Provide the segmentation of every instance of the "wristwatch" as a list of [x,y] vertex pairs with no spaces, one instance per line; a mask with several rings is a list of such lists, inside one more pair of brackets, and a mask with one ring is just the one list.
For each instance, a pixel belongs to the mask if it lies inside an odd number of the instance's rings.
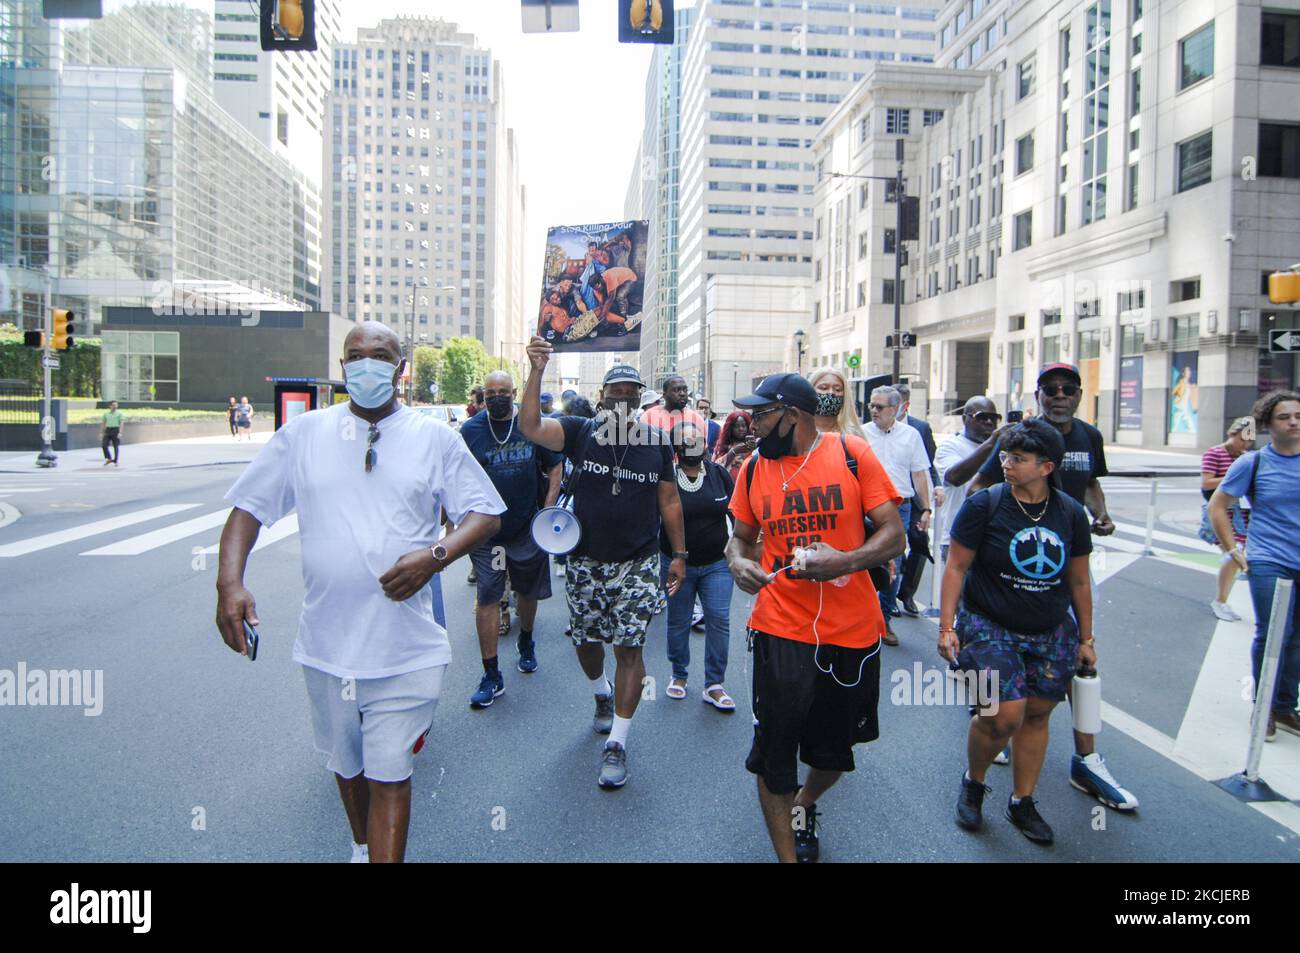
[[672,554],[672,559],[679,559],[686,560],[688,557],[688,553],[684,551],[674,551]]
[[434,557],[440,564],[440,568],[445,568],[449,562],[449,554],[445,546],[440,543],[431,547],[431,551]]

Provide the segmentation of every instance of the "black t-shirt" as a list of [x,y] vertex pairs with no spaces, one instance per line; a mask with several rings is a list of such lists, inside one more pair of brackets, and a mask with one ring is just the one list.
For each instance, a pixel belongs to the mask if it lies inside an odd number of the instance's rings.
[[[951,540],[976,552],[965,578],[962,596],[965,607],[1012,631],[1026,633],[1050,632],[1063,622],[1072,604],[1067,569],[1070,558],[1092,553],[1090,520],[1082,504],[1058,491],[1052,491],[1045,516],[1036,524],[1021,510],[1008,487],[997,492],[1000,497],[995,514],[990,512],[994,491],[985,489],[969,497],[960,510],[951,531]],[[1031,513],[1037,513],[1042,504],[1025,505]]]
[[[1092,479],[1108,475],[1105,458],[1103,437],[1098,429],[1075,417],[1070,432],[1062,434],[1065,445],[1065,455],[1062,465],[1056,472],[1057,485],[1078,502],[1085,505],[1085,492]],[[980,475],[990,486],[1004,481],[1002,466],[999,457],[1000,445],[998,451],[992,452],[980,471]]]
[[[734,485],[730,473],[706,459],[703,463],[704,480],[699,490],[690,493],[678,486],[684,517],[686,549],[688,553],[687,564],[692,567],[710,565],[722,559],[730,535],[727,519],[728,508]],[[660,537],[660,551],[666,555],[671,555],[672,549],[667,533],[661,528]]]
[[668,481],[675,487],[674,458],[668,435],[657,428],[638,423],[633,440],[615,445],[600,443],[602,421],[573,416],[558,418],[565,433],[564,455],[577,464],[579,441],[586,438],[586,450],[583,471],[571,477],[575,513],[582,528],[582,539],[573,554],[602,562],[621,562],[642,558],[655,552],[660,526],[660,515],[657,496],[659,482]]
[[563,460],[561,456],[531,442],[520,433],[517,418],[507,421],[494,421],[488,413],[480,413],[466,420],[458,433],[491,480],[508,508],[500,517],[500,529],[491,542],[504,543],[515,540],[530,529],[531,521],[538,509],[539,497],[544,499],[545,473]]

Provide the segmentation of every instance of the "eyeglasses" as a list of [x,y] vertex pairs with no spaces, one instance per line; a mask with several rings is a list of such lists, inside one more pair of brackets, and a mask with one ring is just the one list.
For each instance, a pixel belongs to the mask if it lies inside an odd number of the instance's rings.
[[783,407],[777,407],[751,414],[751,422],[756,423],[762,417],[776,413],[782,413],[787,408]]
[[1072,383],[1059,383],[1055,384],[1040,385],[1040,389],[1045,396],[1056,396],[1062,394],[1068,397],[1075,397],[1081,390],[1080,386]]
[[997,423],[1001,418],[1000,414],[993,412],[980,412],[972,415],[973,419],[980,422],[993,423]]
[[365,457],[365,472],[369,473],[377,463],[377,452],[374,448],[374,445],[382,435],[375,424],[371,424],[368,429],[366,450]]
[[869,410],[873,412],[884,412],[892,408],[893,405],[885,404],[887,405],[869,404]]
[[1031,461],[1021,455],[1016,453],[1004,451],[999,451],[998,457],[1001,464],[1017,467]]

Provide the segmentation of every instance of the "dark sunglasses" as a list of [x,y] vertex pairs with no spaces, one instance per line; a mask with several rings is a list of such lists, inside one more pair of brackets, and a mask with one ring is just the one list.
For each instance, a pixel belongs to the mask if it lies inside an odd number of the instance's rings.
[[371,424],[368,431],[365,458],[365,472],[369,473],[377,463],[377,452],[374,448],[374,445],[382,435],[375,424]]
[[991,423],[996,423],[1001,420],[1001,414],[993,412],[980,412],[972,415],[973,419],[980,422]]
[[756,423],[760,418],[771,414],[784,412],[785,407],[777,407],[751,414],[751,422]]
[[1041,385],[1040,389],[1045,396],[1056,396],[1062,394],[1068,397],[1075,397],[1081,390],[1080,386],[1072,383],[1060,383],[1056,384],[1051,384]]

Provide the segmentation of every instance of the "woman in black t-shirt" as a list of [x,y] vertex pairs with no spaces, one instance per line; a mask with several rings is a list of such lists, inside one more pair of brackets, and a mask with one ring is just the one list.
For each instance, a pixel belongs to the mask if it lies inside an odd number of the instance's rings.
[[[687,564],[685,580],[680,590],[669,598],[667,628],[668,656],[674,672],[665,694],[676,701],[685,698],[690,654],[690,633],[693,610],[697,596],[703,609],[705,632],[705,688],[702,694],[703,701],[722,711],[735,711],[735,703],[723,688],[730,631],[730,607],[734,584],[724,553],[729,536],[727,514],[734,483],[729,471],[707,459],[705,436],[692,424],[678,424],[670,434],[677,457],[676,478],[684,517]],[[661,533],[660,544],[663,573],[666,578],[672,548],[666,535]]]
[[1060,466],[1066,449],[1059,431],[1043,420],[1029,420],[1009,430],[1001,442],[1000,458],[1005,482],[972,495],[963,505],[951,529],[951,546],[943,577],[939,654],[963,668],[980,710],[971,720],[968,738],[968,772],[963,776],[957,807],[957,824],[970,831],[981,827],[985,773],[995,757],[1012,739],[1014,788],[1005,816],[1033,842],[1052,843],[1052,829],[1038,814],[1032,797],[1047,747],[1050,713],[1064,697],[1077,667],[1096,665],[1092,634],[1092,601],[1088,565],[1091,543],[1089,518],[1084,507],[1066,493],[1052,488],[1047,478]]

